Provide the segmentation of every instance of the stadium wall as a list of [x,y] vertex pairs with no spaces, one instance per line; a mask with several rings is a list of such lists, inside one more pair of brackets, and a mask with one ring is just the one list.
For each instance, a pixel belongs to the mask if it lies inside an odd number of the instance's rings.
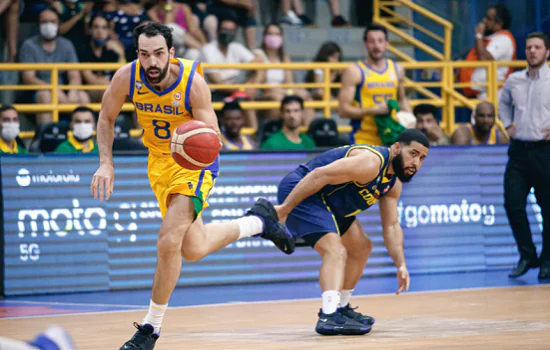
[[[98,164],[97,156],[75,156],[42,155],[38,156],[1,156],[4,244],[4,294],[9,295],[144,288],[151,287],[156,261],[156,239],[161,221],[157,203],[147,181],[147,156],[115,156],[115,193],[109,201],[101,203],[91,197],[89,184]],[[405,185],[399,205],[399,217],[405,233],[405,247],[408,266],[411,274],[478,271],[507,268],[517,261],[517,253],[503,206],[503,174],[507,158],[505,146],[482,147],[441,147],[432,149],[422,168],[411,183]],[[236,242],[196,263],[184,263],[178,286],[186,286],[305,280],[317,278],[320,259],[315,251],[309,248],[299,248],[292,256],[286,256],[265,240],[250,238]],[[226,153],[221,155],[221,174],[210,197],[211,206],[204,213],[204,222],[229,220],[241,216],[257,197],[266,197],[275,202],[278,183],[283,176],[317,153]],[[360,221],[374,242],[374,250],[363,275],[394,275],[395,269],[383,243],[377,206],[359,216]],[[535,239],[540,249],[542,216],[532,194],[529,198],[528,213]]]

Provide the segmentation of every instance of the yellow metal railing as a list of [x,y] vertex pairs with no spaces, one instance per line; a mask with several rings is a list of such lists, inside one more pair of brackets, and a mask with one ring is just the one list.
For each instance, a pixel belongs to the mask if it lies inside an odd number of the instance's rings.
[[[526,66],[526,61],[503,62],[487,61],[478,62],[464,61],[451,62],[438,61],[434,62],[406,62],[400,63],[405,70],[428,69],[434,69],[441,72],[441,81],[416,81],[406,78],[403,83],[408,92],[413,91],[422,98],[410,99],[410,105],[415,106],[421,103],[427,103],[442,107],[442,126],[447,134],[451,134],[456,127],[455,122],[455,107],[463,106],[473,109],[479,100],[466,98],[458,89],[469,86],[486,86],[489,101],[498,106],[497,95],[499,86],[503,83],[498,81],[496,72],[499,66],[508,66],[516,68],[522,68]],[[79,86],[63,85],[58,85],[57,74],[58,70],[117,70],[122,64],[82,64],[0,64],[0,71],[49,70],[52,75],[51,83],[47,85],[0,85],[0,91],[11,90],[50,90],[52,95],[52,102],[48,104],[19,104],[13,105],[20,113],[52,112],[52,120],[57,121],[60,113],[69,113],[79,105],[71,104],[59,104],[57,94],[58,90],[78,89],[83,90],[104,90],[107,85],[83,85]],[[341,84],[331,83],[329,79],[332,70],[341,70],[346,68],[352,63],[281,63],[272,65],[260,64],[220,64],[203,66],[206,71],[213,68],[222,69],[239,69],[243,70],[274,69],[301,70],[323,69],[325,79],[322,83],[268,85],[264,84],[241,84],[237,85],[225,84],[221,85],[211,84],[211,89],[232,89],[236,90],[284,87],[285,88],[323,88],[324,92],[323,100],[317,101],[306,101],[305,106],[308,108],[321,109],[325,118],[330,118],[332,112],[338,108],[338,102],[331,99],[331,88],[339,88]],[[473,84],[455,82],[455,69],[469,67],[483,68],[488,70],[488,81],[484,83]],[[280,103],[276,101],[247,101],[241,103],[244,109],[279,109]],[[130,112],[135,109],[131,103],[125,103],[121,111]],[[97,102],[87,105],[94,110],[99,111],[101,104]],[[219,110],[223,107],[223,102],[213,102],[214,109]],[[33,132],[23,132],[20,136],[26,138],[33,136]],[[249,135],[256,131],[247,127],[242,132]],[[343,132],[348,132],[352,129],[346,125],[338,129]],[[132,130],[132,136],[139,137],[142,131]],[[438,93],[429,89],[438,89]]]
[[[373,5],[374,11],[373,22],[382,25],[390,32],[399,37],[404,41],[428,54],[438,61],[451,61],[452,31],[453,27],[452,23],[445,19],[420,6],[409,0],[374,0]],[[404,7],[429,19],[439,25],[443,26],[443,36],[437,34],[421,26],[410,19],[402,16],[389,6],[397,6]],[[440,52],[419,40],[406,32],[394,24],[401,23],[421,32],[435,40],[443,44],[443,51]],[[415,62],[415,59],[406,54],[394,46],[390,44],[388,50],[404,61],[411,62]]]

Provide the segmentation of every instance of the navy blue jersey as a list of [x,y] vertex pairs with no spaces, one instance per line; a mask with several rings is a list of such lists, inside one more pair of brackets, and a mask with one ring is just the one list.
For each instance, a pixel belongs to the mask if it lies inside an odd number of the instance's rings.
[[380,169],[377,176],[373,180],[366,184],[362,184],[355,182],[350,182],[337,185],[327,185],[318,192],[336,217],[351,217],[367,209],[373,205],[382,197],[388,193],[395,184],[396,180],[396,176],[386,174],[390,164],[389,158],[390,156],[390,148],[365,145],[351,145],[330,150],[321,154],[302,165],[309,172],[316,168],[324,166],[343,158],[347,157],[353,149],[365,149],[370,151],[377,155],[381,161]]

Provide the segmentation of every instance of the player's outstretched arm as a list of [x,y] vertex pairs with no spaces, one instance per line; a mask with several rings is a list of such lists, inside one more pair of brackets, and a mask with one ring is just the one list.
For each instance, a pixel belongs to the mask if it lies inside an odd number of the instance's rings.
[[112,152],[112,148],[114,137],[114,127],[116,119],[129,93],[131,64],[128,64],[118,70],[113,77],[110,85],[104,93],[97,127],[97,140],[100,159],[100,166],[93,177],[91,185],[91,191],[95,199],[99,198],[102,202],[104,198],[108,200],[114,189],[114,168]]
[[204,78],[199,74],[194,74],[190,94],[190,105],[194,119],[196,119],[213,126],[218,133],[220,133],[219,127],[216,115],[212,105],[211,96],[211,92]]
[[352,65],[344,71],[342,79],[342,86],[339,93],[339,103],[338,112],[342,118],[351,119],[361,119],[365,116],[371,115],[372,116],[380,114],[385,114],[390,113],[386,104],[384,104],[369,108],[363,108],[354,106],[354,101],[357,87],[361,82],[362,79],[361,72],[356,65]]
[[397,275],[399,289],[396,294],[400,293],[404,290],[408,291],[410,283],[410,277],[405,263],[404,246],[404,235],[398,219],[398,201],[401,194],[402,186],[401,182],[397,180],[396,184],[388,194],[380,199],[379,203],[380,209],[380,213],[382,224],[384,241],[389,254],[394,262],[395,266],[398,268]]
[[317,168],[306,175],[296,186],[281,205],[275,207],[282,222],[286,221],[286,218],[291,211],[304,200],[318,192],[326,185],[337,185],[355,181],[359,183],[367,183],[374,179],[379,173],[381,162],[379,157],[370,152],[365,152],[358,155],[344,158],[338,160],[325,166]]

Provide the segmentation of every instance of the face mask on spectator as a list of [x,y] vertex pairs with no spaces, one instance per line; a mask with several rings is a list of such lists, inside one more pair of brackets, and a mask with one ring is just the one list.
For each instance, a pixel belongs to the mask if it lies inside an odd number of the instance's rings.
[[229,30],[221,30],[219,34],[219,41],[221,45],[227,46],[227,45],[235,40],[236,35],[235,31]]
[[56,38],[58,30],[58,25],[54,23],[42,23],[44,24],[40,24],[40,33],[43,38],[47,40],[52,40]]
[[269,34],[267,36],[266,34],[264,41],[267,48],[272,49],[278,49],[282,46],[283,42],[283,37],[279,35],[275,35]]
[[109,38],[103,40],[97,39],[93,39],[93,41],[94,45],[98,47],[102,47],[106,45],[106,44],[109,40]]
[[66,0],[67,2],[72,3],[76,3],[80,0]]
[[20,131],[20,127],[19,123],[15,122],[10,122],[12,123],[3,123],[2,126],[2,138],[8,141],[12,141],[16,138]]
[[76,139],[80,141],[85,141],[91,138],[93,134],[94,128],[93,129],[93,124],[89,123],[77,123],[79,124],[74,124],[73,129],[73,134]]

